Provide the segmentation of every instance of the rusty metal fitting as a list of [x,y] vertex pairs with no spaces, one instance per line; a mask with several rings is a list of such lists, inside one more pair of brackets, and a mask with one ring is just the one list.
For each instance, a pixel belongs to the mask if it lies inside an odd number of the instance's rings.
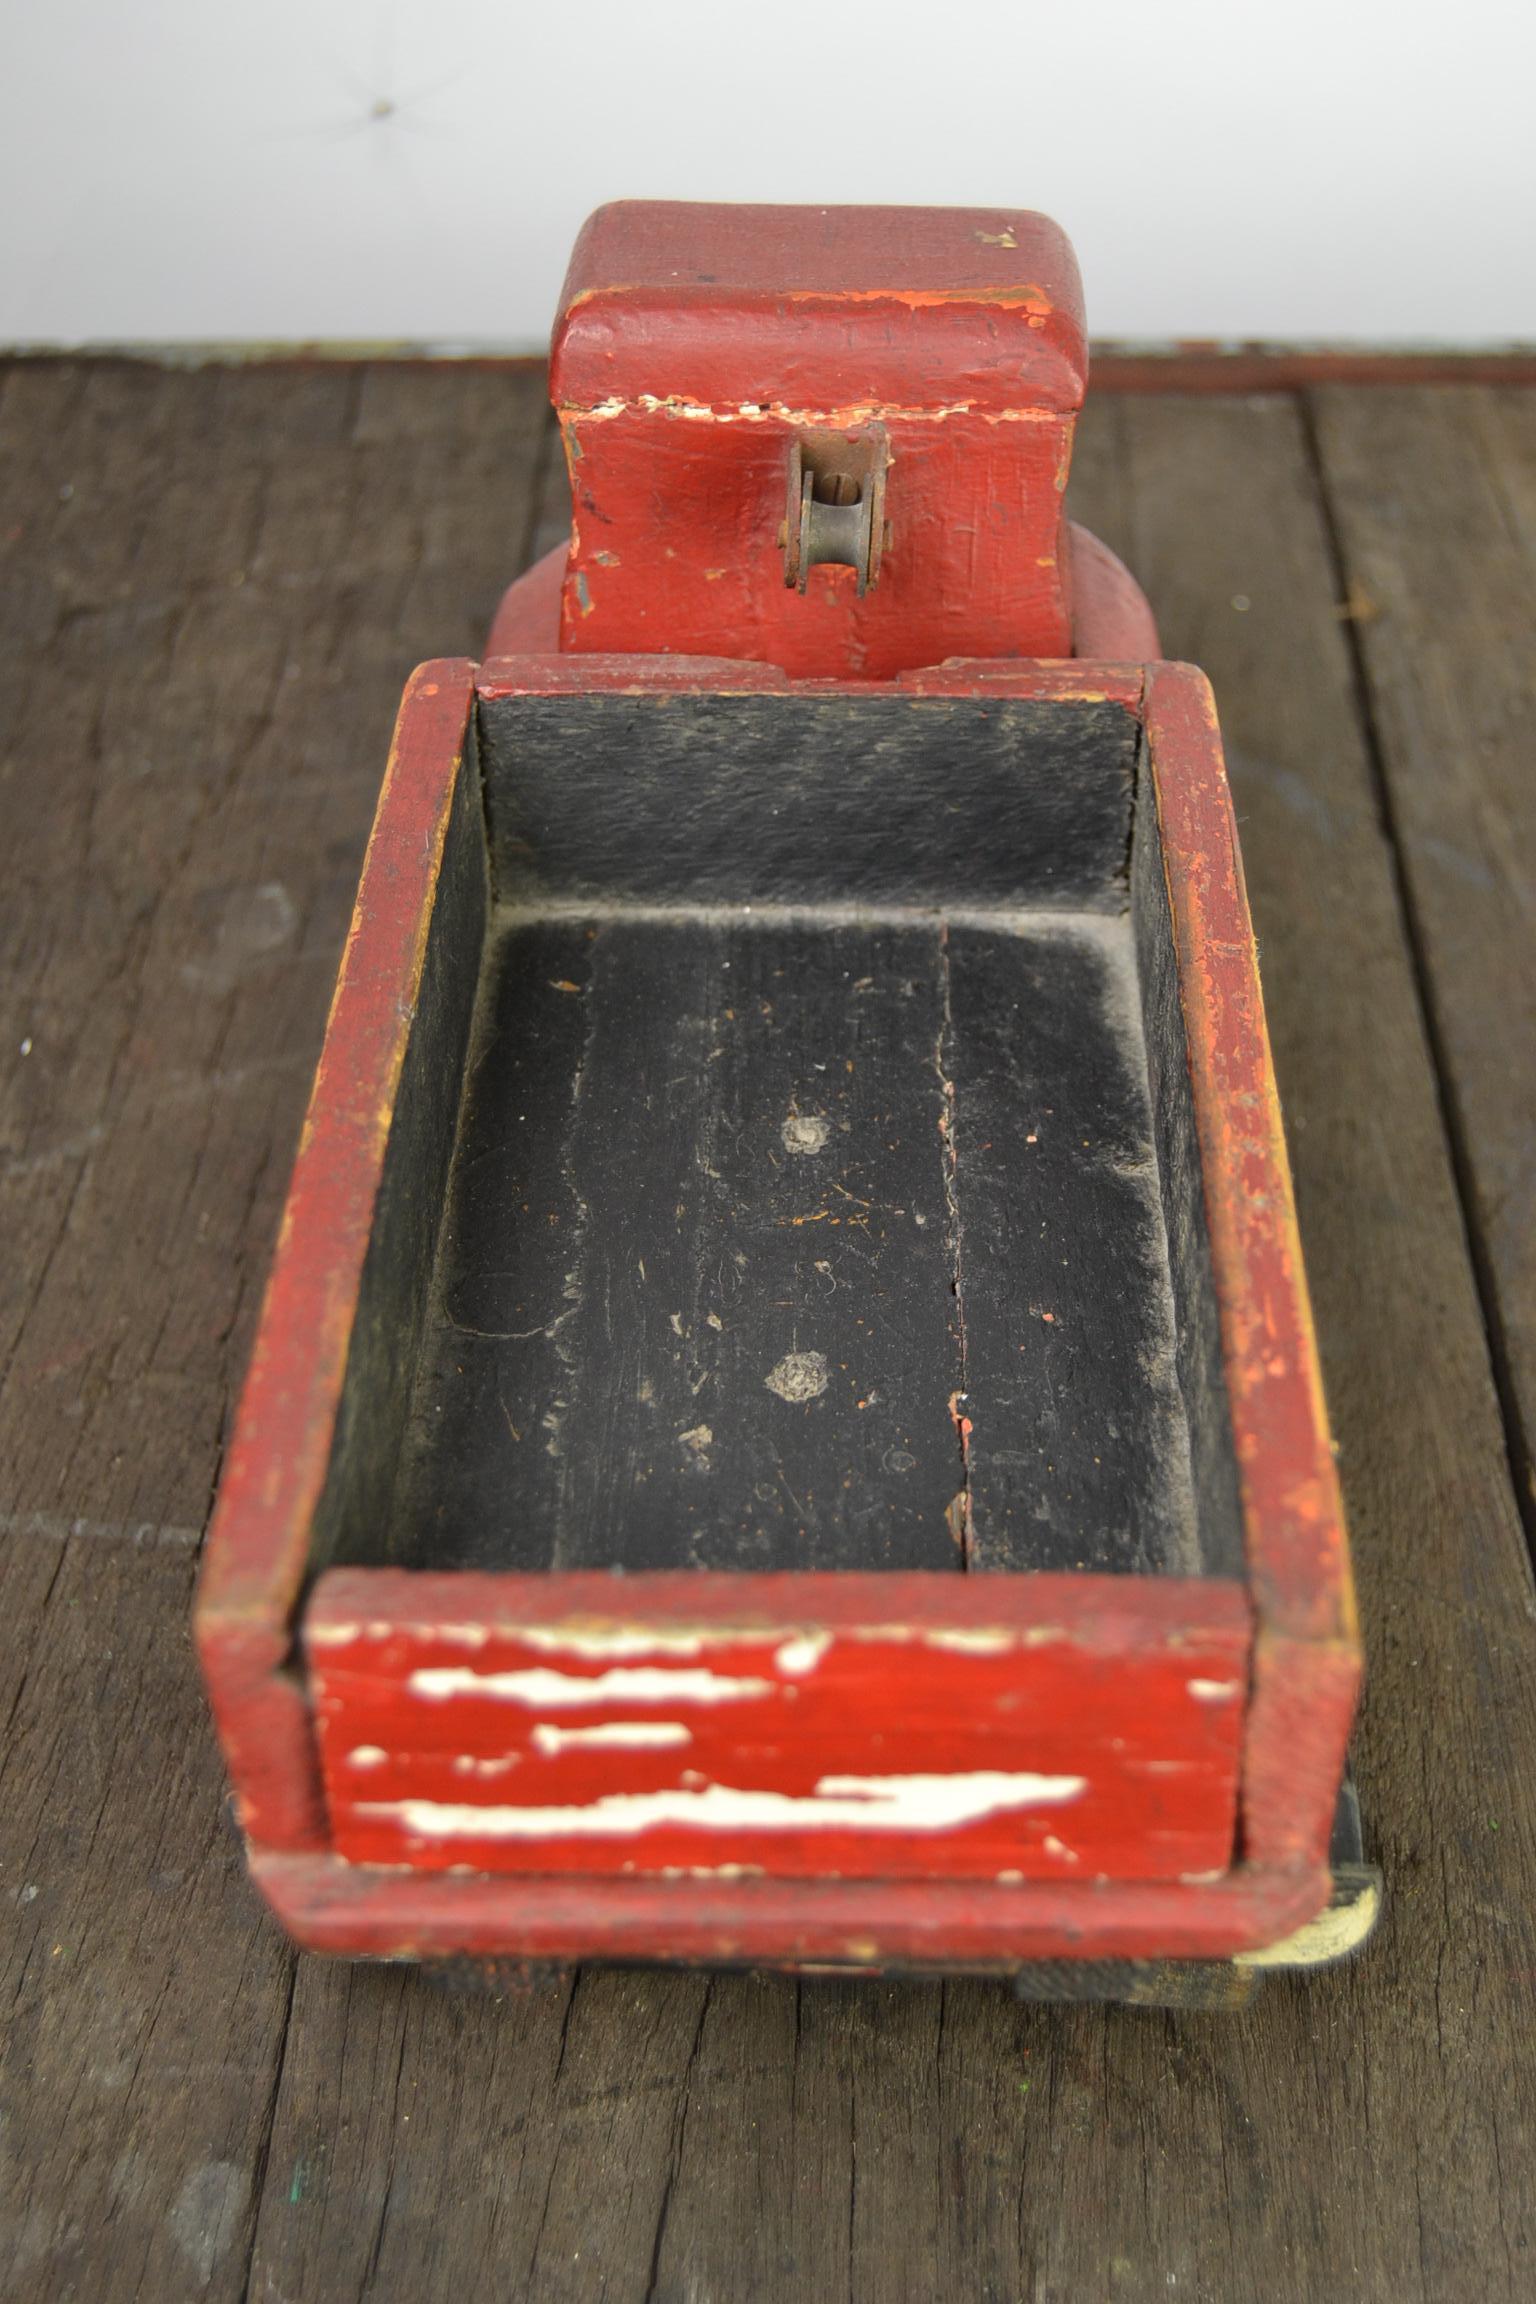
[[856,570],[859,598],[876,583],[886,538],[884,505],[889,446],[884,426],[872,425],[857,433],[805,432],[795,434],[790,447],[786,519],[781,534],[784,551],[786,587],[805,593],[810,569],[817,565],[846,565]]

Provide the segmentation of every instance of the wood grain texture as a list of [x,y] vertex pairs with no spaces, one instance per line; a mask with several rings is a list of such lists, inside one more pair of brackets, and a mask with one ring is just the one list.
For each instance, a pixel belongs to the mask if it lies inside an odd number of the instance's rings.
[[1528,351],[1484,351],[1448,346],[1438,351],[1409,352],[1390,348],[1338,345],[1301,348],[1281,342],[1257,342],[1234,348],[1207,340],[1174,341],[1165,348],[1139,351],[1108,339],[1091,345],[1091,388],[1095,401],[1111,395],[1217,395],[1294,394],[1310,386],[1383,387],[1476,386],[1528,387],[1536,383],[1536,357]]
[[[1184,1410],[1172,1363],[1172,1307],[1128,923],[1085,915],[1010,915],[1011,927],[756,913],[518,919],[502,927],[490,957],[432,1313],[392,1524],[363,1514],[348,1557],[424,1567],[1061,1568],[1186,1573],[1199,1567]],[[1237,1573],[1237,1519],[1213,1510],[1205,1533],[1208,1570]]]
[[63,365],[10,371],[0,413],[9,458],[0,677],[8,797],[1,1310],[11,1373],[0,1423],[8,1488],[0,1697],[17,1702],[5,1776],[6,2139],[0,2170],[0,2294],[295,2300],[507,2293],[559,2299],[1116,2298],[1271,2304],[1333,2292],[1379,2304],[1525,2299],[1536,2248],[1536,2146],[1524,2060],[1533,2017],[1533,1621],[1477,1302],[1341,631],[1313,471],[1291,402],[1123,402],[1084,421],[1076,506],[1147,579],[1170,648],[1213,672],[1227,733],[1371,1656],[1359,1770],[1390,1899],[1382,1938],[1355,1969],[1270,1985],[1242,2018],[1018,2007],[1000,1987],[590,1971],[544,1994],[464,2002],[414,1972],[287,1960],[211,1824],[218,1784],[184,1637],[191,1548],[270,1246],[402,676],[416,657],[477,646],[524,534],[539,415],[492,369],[183,376]]
[[1148,667],[1148,736],[1202,1155],[1203,1188],[1257,1632],[1244,1766],[1244,1852],[1259,1864],[1326,1860],[1361,1668],[1354,1592],[1268,1036],[1230,786],[1214,750],[1215,702],[1205,675],[1184,664],[1162,663]]
[[[1395,858],[1382,824],[1332,576],[1324,509],[1298,410],[1278,399],[1254,403],[1122,402],[1102,413],[1083,506],[1147,583],[1169,647],[1203,664],[1217,684],[1243,844],[1367,1639],[1366,1700],[1355,1746],[1362,1804],[1387,1880],[1386,1924],[1359,1968],[1270,1995],[1247,2026],[1262,2063],[1219,2067],[1239,2087],[1246,2142],[1276,2183],[1273,2147],[1289,2136],[1294,2179],[1268,2192],[1277,2287],[1320,2288],[1330,2261],[1363,2296],[1516,2296],[1532,2277],[1532,2187],[1509,2172],[1532,2158],[1533,2106],[1517,2042],[1530,2024],[1536,1739],[1531,1700],[1536,1654],[1530,1580],[1505,1467],[1489,1360],[1396,893]],[[1235,2293],[1272,2293],[1252,2268],[1225,2283]]]
[[[963,889],[966,904],[1116,910],[1123,907],[1138,726],[1119,701],[887,694],[647,694],[610,676],[586,693],[482,695],[481,728],[493,885],[501,903],[553,898],[654,903],[910,904],[943,909]],[[683,669],[675,656],[656,667],[665,678]],[[565,678],[579,680],[582,662],[571,658]]]
[[[430,1276],[479,949],[486,874],[472,789],[472,669],[464,659],[423,664],[406,687],[244,1387],[219,1487],[195,1614],[198,1649],[247,1832],[280,1848],[323,1845],[325,1822],[304,1688],[286,1666],[313,1546],[323,1561],[351,1522],[384,1520]],[[438,883],[460,884],[457,901],[434,913],[429,900]]]
[[1513,389],[1455,393],[1377,391],[1364,400],[1332,387],[1312,399],[1344,590],[1376,738],[1383,795],[1397,839],[1417,953],[1498,1357],[1512,1457],[1530,1540],[1536,1545],[1536,848],[1533,748],[1536,734],[1536,396]]
[[957,1553],[945,1519],[962,1477],[950,1399],[959,1383],[934,1051],[943,1022],[936,929],[728,925],[724,919],[626,920],[622,914],[595,921],[534,920],[503,934],[493,956],[443,1247],[443,1273],[389,1556],[424,1567],[954,1567]]
[[[295,1941],[312,1950],[358,1957],[456,1963],[467,1957],[496,1969],[579,1960],[772,1968],[786,1962],[799,1974],[989,1975],[1007,1982],[1036,1968],[1079,1973],[1078,1962],[1132,1978],[1137,2004],[1167,2006],[1168,1994],[1144,1991],[1146,1979],[1176,1960],[1195,1960],[1206,1978],[1217,1963],[1271,1948],[1316,1917],[1328,1897],[1326,1870],[1237,1867],[1203,1883],[1195,1895],[1184,1880],[1065,1883],[1060,1880],[808,1879],[686,1871],[654,1876],[478,1873],[351,1865],[337,1856],[252,1851],[252,1876]],[[1095,1997],[1079,1988],[1045,1997]]]
[[[407,669],[435,643],[474,645],[529,522],[528,451],[540,431],[540,387],[353,369],[169,374],[113,363],[8,367],[0,400],[1,779],[7,831],[0,927],[0,1367],[1,1696],[9,1723],[0,1768],[0,1957],[8,2015],[0,2138],[0,2293],[8,2299],[237,2297],[243,2293],[292,1976],[291,1957],[250,1906],[186,1633],[193,1566],[347,921],[395,698]],[[453,507],[475,504],[488,525],[482,566],[466,566]]]
[[[303,1630],[335,1846],[351,1863],[507,1874],[688,1878],[690,1900],[745,1873],[786,1880],[1162,1881],[1224,1872],[1232,1854],[1240,1737],[1253,1638],[1245,1593],[1235,1582],[1116,1578],[816,1574],[733,1577],[723,1591],[688,1570],[617,1581],[603,1570],[556,1577],[338,1571],[319,1579]],[[521,1950],[510,1898],[508,1952]]]
[[[979,1569],[1036,1566],[1187,1572],[1201,1565],[1187,1417],[1177,1378],[1169,1256],[1158,1182],[1136,972],[1128,914],[1111,929],[1007,938],[966,925],[947,932],[945,1053],[965,1471],[963,1530],[968,1564]],[[1210,1566],[1241,1573],[1230,1528],[1211,1514]]]
[[1188,1409],[1188,1446],[1202,1552],[1208,1561],[1223,1556],[1224,1530],[1234,1531],[1236,1561],[1241,1564],[1241,1505],[1210,1237],[1206,1192],[1167,872],[1156,805],[1139,812],[1131,855],[1131,917],[1158,1182],[1172,1289],[1178,1382]]

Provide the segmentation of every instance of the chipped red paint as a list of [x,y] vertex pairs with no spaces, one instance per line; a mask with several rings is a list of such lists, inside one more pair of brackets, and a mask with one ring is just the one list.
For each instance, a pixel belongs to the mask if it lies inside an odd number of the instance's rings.
[[245,1386],[223,1469],[199,1587],[197,1621],[199,1654],[247,1833],[253,1842],[283,1850],[327,1845],[308,1691],[292,1657],[298,1596],[307,1570],[312,1520],[323,1489],[388,1131],[422,969],[437,873],[474,699],[473,665],[449,660],[420,667],[405,690]]
[[563,410],[575,499],[572,549],[563,597],[561,643],[566,650],[735,656],[780,664],[797,678],[882,678],[949,655],[1063,657],[1072,651],[1061,558],[1060,495],[1069,440],[1067,420],[986,424],[979,440],[967,439],[964,419],[898,421],[877,408],[893,444],[886,508],[890,534],[878,582],[859,601],[853,568],[814,567],[804,598],[785,585],[781,531],[792,424],[779,418],[696,421],[642,410],[595,417]]
[[1209,1884],[1123,1882],[1101,1887],[1056,1882],[737,1880],[439,1874],[349,1864],[336,1857],[297,1857],[252,1850],[252,1876],[292,1936],[317,1952],[390,1958],[510,1955],[533,1962],[593,1959],[940,1971],[1010,1969],[1036,1959],[1220,1958],[1278,1942],[1323,1908],[1330,1886],[1326,1869],[1242,1867]]
[[1256,1862],[1320,1861],[1326,1850],[1361,1669],[1352,1581],[1238,842],[1211,686],[1193,666],[1148,665],[1146,718],[1187,1034],[1225,1369],[1244,1510],[1248,1572],[1256,1608],[1255,1682],[1244,1767],[1244,1847]]
[[[1177,938],[1233,1415],[1241,1458],[1254,1628],[1252,1697],[1242,1713],[1239,1860],[1215,1880],[991,1881],[664,1880],[634,1874],[449,1873],[344,1860],[321,1807],[311,1695],[294,1654],[308,1525],[333,1421],[348,1312],[377,1175],[382,1124],[430,912],[437,848],[461,757],[469,667],[427,666],[408,692],[249,1381],[226,1471],[200,1599],[200,1646],[253,1849],[253,1872],[296,1936],[329,1949],[432,1954],[464,1949],[554,1954],[986,1965],[1037,1956],[1197,1956],[1280,1937],[1326,1900],[1323,1850],[1358,1671],[1346,1561],[1229,800],[1205,682],[1187,668],[1024,663],[938,666],[901,683],[918,692],[1107,696],[1145,715]],[[585,687],[784,685],[772,667],[543,658],[487,667],[487,694]],[[1146,1668],[1169,1655],[1166,1605],[1205,1605],[1212,1587],[1169,1581],[1112,1595],[1143,1622]],[[1093,1651],[1101,1580],[1072,1578],[1052,1614],[1082,1653]],[[973,1608],[985,1626],[1008,1579],[935,1579],[945,1604]],[[488,1579],[469,1613],[488,1622],[529,1603],[513,1577]],[[354,1571],[379,1586],[382,1623],[399,1607],[402,1642],[420,1607],[391,1599],[388,1571]],[[695,1609],[739,1607],[730,1577],[701,1576]]]
[[[1156,623],[1138,584],[1109,548],[1078,524],[1067,522],[1070,625],[1069,657],[1140,665],[1160,653]],[[557,653],[560,643],[560,602],[570,550],[565,544],[555,547],[508,587],[498,607],[486,644],[487,661]],[[766,684],[775,667],[714,658],[717,676],[733,661],[754,686]],[[697,663],[696,659],[672,655],[642,659],[651,666]],[[586,654],[574,659],[573,676],[577,678],[593,658]],[[904,680],[923,677],[922,669],[897,675]],[[994,670],[1009,659],[990,659]]]
[[[852,695],[883,675],[911,694],[1109,699],[1145,723],[1145,793],[1160,822],[1246,1541],[1246,1581],[987,1576],[547,1577],[328,1572],[303,1604],[381,1176],[475,694],[472,665],[428,664],[408,684],[200,1583],[197,1640],[260,1885],[295,1936],[322,1949],[396,1956],[478,1953],[985,1968],[1039,1958],[1215,1957],[1282,1938],[1327,1900],[1326,1844],[1360,1669],[1348,1565],[1235,830],[1209,688],[1191,668],[1161,663],[1147,602],[1111,553],[1059,515],[1085,367],[1075,265],[1044,220],[915,212],[608,211],[577,246],[553,377],[575,476],[576,536],[509,590],[498,614],[480,694],[787,692],[803,679]],[[854,603],[851,571],[816,569],[806,598],[785,592],[776,536],[790,430],[827,417],[890,432],[892,540],[877,588]]]
[[305,1637],[336,1849],[351,1861],[522,1873],[640,1874],[745,1868],[781,1877],[1164,1878],[1223,1873],[1233,1844],[1238,1748],[1250,1667],[1247,1600],[1236,1583],[1056,1576],[647,1574],[439,1575],[348,1569],[323,1576],[305,1616]]
[[[813,685],[817,694],[857,696],[869,693],[866,684],[851,682],[794,683],[778,667],[723,659],[625,656],[573,658],[552,653],[487,661],[480,669],[477,693],[486,700],[515,696],[605,693],[801,693]],[[900,691],[934,696],[995,694],[1051,701],[1112,701],[1139,716],[1145,688],[1143,667],[1139,664],[1041,663],[1023,659],[1014,662],[957,660],[904,673],[891,686]]]
[[1088,370],[1081,284],[1074,252],[1058,225],[1038,213],[895,207],[806,207],[627,201],[601,207],[581,228],[568,269],[551,351],[556,404],[585,407],[640,393],[731,411],[747,403],[829,408],[860,401],[928,409],[937,398],[967,401],[998,415],[1028,404],[1071,414],[1081,405]]
[[[624,202],[597,212],[578,239],[555,331],[550,378],[572,479],[573,539],[564,588],[560,645],[575,653],[676,653],[766,660],[799,677],[882,678],[950,656],[1067,656],[1073,649],[1062,498],[1087,361],[1076,260],[1059,229],[1042,216],[958,210],[736,208]],[[890,449],[879,579],[860,600],[851,567],[814,567],[804,596],[786,588],[782,537],[791,442],[809,432],[849,435],[881,426]]]

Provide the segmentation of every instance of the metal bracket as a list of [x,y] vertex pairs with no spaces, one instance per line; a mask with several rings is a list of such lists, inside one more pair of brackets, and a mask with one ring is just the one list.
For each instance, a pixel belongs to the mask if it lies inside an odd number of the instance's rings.
[[858,598],[876,583],[886,538],[884,500],[889,448],[885,427],[875,424],[855,433],[815,432],[796,433],[791,443],[786,517],[780,539],[784,550],[786,587],[805,593],[810,569],[817,565],[842,565],[856,569]]

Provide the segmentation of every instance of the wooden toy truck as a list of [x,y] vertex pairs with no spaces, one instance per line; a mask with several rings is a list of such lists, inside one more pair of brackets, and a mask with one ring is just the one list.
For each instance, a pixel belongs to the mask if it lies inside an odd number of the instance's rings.
[[531,1961],[595,1958],[1010,1973],[1037,1992],[1235,1998],[1264,1962],[1323,1958],[1363,1935],[1375,1905],[1340,1784],[1360,1668],[1348,1564],[1230,799],[1209,688],[1197,670],[1165,661],[1132,579],[1061,507],[1087,359],[1076,268],[1062,234],[1031,213],[619,205],[594,216],[577,244],[555,336],[551,382],[572,478],[573,537],[507,594],[484,663],[431,662],[408,682],[244,1396],[227,1459],[197,1608],[198,1641],[257,1884],[301,1942],[359,1956]]

